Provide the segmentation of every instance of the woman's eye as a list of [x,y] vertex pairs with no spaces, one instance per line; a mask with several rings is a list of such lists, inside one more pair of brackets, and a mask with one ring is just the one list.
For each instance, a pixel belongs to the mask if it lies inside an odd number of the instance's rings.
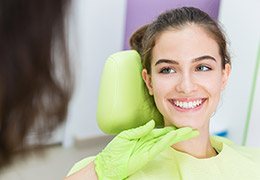
[[213,70],[209,67],[204,65],[199,65],[201,66],[196,67],[196,71],[208,71]]
[[165,74],[169,74],[177,72],[173,69],[169,67],[165,67],[167,68],[162,68],[160,72],[160,73]]

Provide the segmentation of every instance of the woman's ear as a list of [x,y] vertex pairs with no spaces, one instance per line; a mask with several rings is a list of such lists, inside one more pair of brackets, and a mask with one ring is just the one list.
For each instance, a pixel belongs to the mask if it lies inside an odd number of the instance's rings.
[[149,75],[146,69],[143,69],[142,72],[142,77],[145,82],[146,86],[148,89],[150,95],[153,95],[153,90],[151,78],[151,77],[150,73]]
[[229,78],[231,70],[231,65],[229,64],[225,64],[225,69],[223,69],[222,85],[222,88],[220,89],[224,90],[224,88],[225,88]]

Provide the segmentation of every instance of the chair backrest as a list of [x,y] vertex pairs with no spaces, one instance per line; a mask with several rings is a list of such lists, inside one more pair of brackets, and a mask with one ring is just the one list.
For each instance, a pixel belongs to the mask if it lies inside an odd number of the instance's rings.
[[115,53],[108,58],[105,64],[101,78],[101,83],[99,88],[99,92],[97,112],[97,119],[100,129],[104,132],[108,134],[117,134],[124,130],[140,126],[152,119],[155,120],[157,127],[163,127],[163,120],[162,116],[159,112],[154,103],[153,97],[149,95],[149,94],[141,75],[142,70],[142,66],[140,56],[135,50],[128,50]]

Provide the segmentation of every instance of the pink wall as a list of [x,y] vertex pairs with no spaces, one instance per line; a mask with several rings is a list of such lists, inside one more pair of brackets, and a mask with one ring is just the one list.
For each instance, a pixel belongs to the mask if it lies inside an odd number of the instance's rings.
[[128,0],[127,3],[126,23],[125,28],[124,46],[123,48],[125,49],[129,49],[128,43],[129,39],[129,38],[133,32],[141,26],[147,23],[152,21],[155,18],[162,12],[169,9],[186,6],[191,6],[199,8],[207,13],[216,20],[218,17],[219,10],[220,0],[197,0],[195,1],[187,0],[136,0]]

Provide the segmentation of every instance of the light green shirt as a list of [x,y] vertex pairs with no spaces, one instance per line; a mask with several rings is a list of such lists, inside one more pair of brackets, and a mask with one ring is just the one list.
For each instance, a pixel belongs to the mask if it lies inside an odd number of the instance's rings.
[[[218,155],[210,158],[203,159],[199,159],[194,157],[190,155],[176,150],[170,147],[164,151],[159,154],[144,167],[134,174],[127,178],[129,180],[168,180],[172,179],[193,180],[225,180],[225,179],[229,180],[233,179],[238,180],[251,180],[260,179],[260,149],[243,147],[235,145],[230,141],[224,138],[216,137],[212,137],[211,140],[212,145],[219,153]],[[87,165],[91,161],[96,157],[91,157],[82,160],[73,167],[69,174],[71,174],[79,170]]]

